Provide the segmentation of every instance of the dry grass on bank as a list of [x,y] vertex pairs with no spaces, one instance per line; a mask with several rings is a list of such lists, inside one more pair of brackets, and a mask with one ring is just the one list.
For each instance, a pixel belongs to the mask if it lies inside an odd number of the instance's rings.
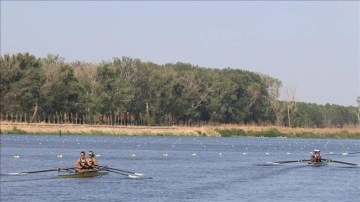
[[173,126],[165,127],[157,126],[119,126],[97,125],[85,125],[63,124],[30,123],[0,122],[1,132],[6,133],[16,130],[20,131],[24,133],[39,134],[43,133],[46,134],[60,134],[60,130],[62,134],[97,134],[120,135],[164,135],[199,136],[221,136],[216,130],[225,130],[240,129],[247,132],[250,131],[263,131],[276,130],[281,133],[288,134],[304,133],[321,134],[319,135],[328,134],[347,133],[351,134],[356,133],[360,134],[360,128],[292,128],[273,126],[259,126],[237,125],[204,126],[197,127]]
[[274,129],[282,133],[288,134],[299,133],[305,133],[305,132],[317,134],[326,134],[333,133],[331,134],[338,133],[360,133],[360,127],[356,128],[356,127],[336,128],[294,128],[275,126],[251,126],[231,125],[223,125],[225,126],[221,126],[218,128],[229,129],[241,129],[245,131],[266,131]]

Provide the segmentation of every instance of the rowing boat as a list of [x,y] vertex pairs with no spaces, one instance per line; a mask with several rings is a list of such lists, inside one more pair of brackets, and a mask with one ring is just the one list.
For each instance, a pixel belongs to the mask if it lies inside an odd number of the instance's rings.
[[78,172],[74,172],[74,171],[66,173],[67,174],[59,174],[58,177],[61,178],[83,178],[94,177],[98,176],[107,175],[108,173],[108,171],[104,170],[85,170],[87,171]]
[[318,167],[325,166],[329,163],[325,161],[320,161],[322,162],[309,162],[308,164],[314,167]]

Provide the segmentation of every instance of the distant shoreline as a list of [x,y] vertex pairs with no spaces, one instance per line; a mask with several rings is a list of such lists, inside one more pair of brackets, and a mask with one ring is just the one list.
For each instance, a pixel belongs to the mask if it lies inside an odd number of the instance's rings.
[[287,137],[291,138],[296,137],[325,138],[329,137],[344,138],[349,138],[360,139],[360,128],[292,128],[273,126],[232,125],[206,126],[195,126],[191,127],[185,126],[125,126],[103,125],[71,124],[58,124],[36,123],[26,123],[4,122],[0,122],[1,126],[1,134],[35,134],[74,135],[86,134],[89,135],[93,134],[104,135],[130,135],[151,136],[206,136],[219,137],[224,136],[225,132],[229,136],[266,136],[270,133],[274,137]]

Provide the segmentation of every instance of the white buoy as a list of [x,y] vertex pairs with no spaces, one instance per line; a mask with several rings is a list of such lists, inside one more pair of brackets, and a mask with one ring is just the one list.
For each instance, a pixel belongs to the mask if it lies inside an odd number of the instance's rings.
[[15,158],[19,158],[19,155],[15,154],[17,155],[12,156]]
[[137,155],[133,153],[133,154],[130,155],[133,157],[135,157]]
[[62,158],[62,156],[63,155],[59,154],[58,153],[57,158]]
[[100,154],[97,154],[94,156],[99,157],[100,157]]
[[195,156],[196,156],[196,153],[193,153],[190,155]]
[[166,153],[164,153],[163,156],[166,157],[169,155]]

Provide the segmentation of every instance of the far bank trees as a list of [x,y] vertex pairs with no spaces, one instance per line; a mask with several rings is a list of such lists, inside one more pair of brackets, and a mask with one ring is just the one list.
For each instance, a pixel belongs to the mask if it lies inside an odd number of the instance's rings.
[[84,124],[129,125],[185,125],[189,126],[227,124],[239,124],[276,125],[294,127],[334,127],[353,126],[359,123],[359,108],[334,105],[321,105],[298,102],[295,95],[295,91],[289,93],[287,99],[279,101],[279,93],[282,85],[280,80],[269,76],[238,69],[214,69],[200,67],[185,63],[167,64],[160,65],[127,57],[115,58],[110,61],[104,61],[99,64],[93,64],[76,61],[71,63],[66,63],[64,59],[56,55],[49,55],[45,58],[38,58],[28,53],[20,53],[12,55],[8,54],[0,57],[0,70],[1,120],[20,122],[34,122]]

